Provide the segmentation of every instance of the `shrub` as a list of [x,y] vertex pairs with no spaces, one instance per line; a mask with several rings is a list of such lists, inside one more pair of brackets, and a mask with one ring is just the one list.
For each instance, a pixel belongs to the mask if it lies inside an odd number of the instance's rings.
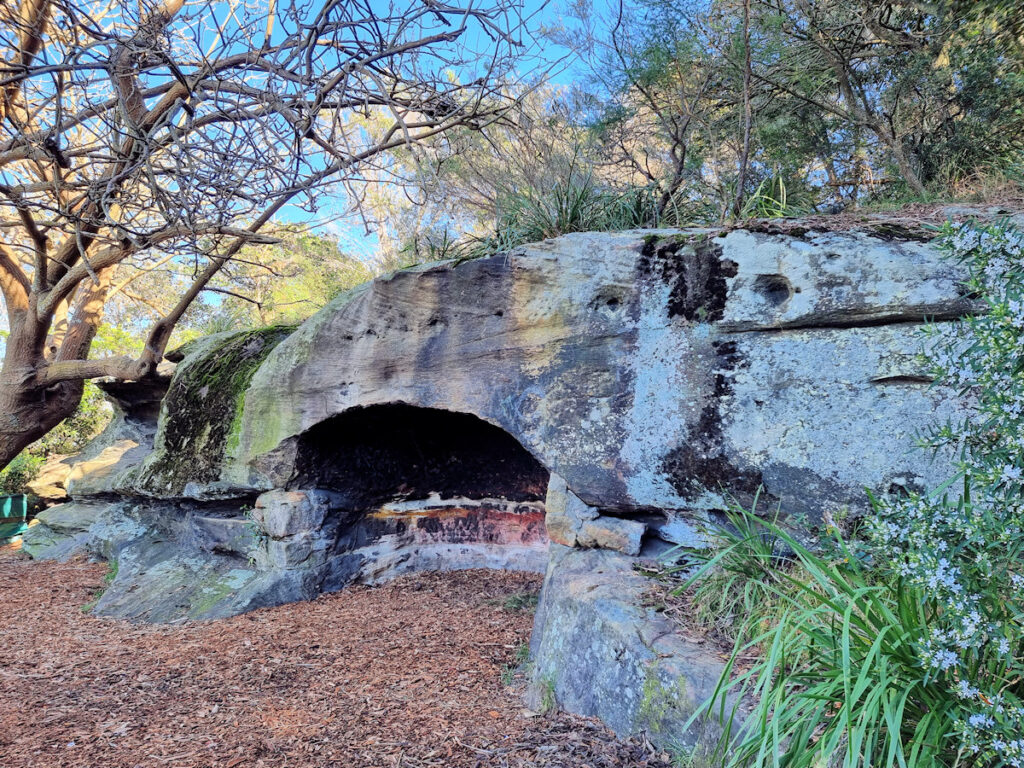
[[923,442],[935,448],[955,448],[959,453],[956,476],[934,492],[878,501],[873,539],[878,557],[892,564],[897,576],[941,608],[916,640],[920,664],[969,710],[955,724],[955,744],[977,765],[1024,765],[1024,565],[1021,556],[1024,545],[1024,250],[1024,236],[1007,226],[946,228],[945,247],[968,266],[968,289],[985,303],[985,311],[950,328],[932,330],[933,344],[929,356],[936,378],[956,388],[973,403],[969,417],[956,424],[948,424],[928,435]]
[[[754,568],[760,589],[774,596],[770,628],[737,642],[713,703],[724,708],[725,694],[738,689],[756,707],[739,734],[719,745],[728,766],[852,767],[1024,766],[1024,515],[1024,236],[1007,227],[946,227],[944,247],[969,267],[968,290],[985,302],[985,311],[958,323],[932,327],[926,356],[938,380],[958,388],[969,407],[969,418],[943,426],[922,438],[924,446],[957,451],[956,474],[932,492],[877,499],[866,542],[856,550],[838,538],[831,549],[811,550],[776,524],[746,515],[747,536],[770,537],[789,548],[805,577],[772,566],[767,577]],[[739,661],[755,647],[763,651],[751,668],[741,671]]]
[[111,419],[112,411],[99,388],[90,382],[86,382],[81,402],[73,414],[58,425],[29,449],[32,453],[46,457],[53,454],[72,454],[78,452],[94,437],[105,428]]
[[0,471],[0,495],[10,495],[24,492],[28,483],[32,481],[37,476],[44,461],[43,456],[23,451],[14,458],[7,467]]
[[[955,765],[955,749],[948,743],[948,724],[963,713],[957,698],[919,662],[916,640],[934,619],[938,610],[920,591],[898,580],[891,581],[865,564],[838,538],[832,556],[811,550],[778,525],[746,515],[745,527],[788,548],[795,570],[772,568],[770,581],[759,586],[768,596],[760,630],[739,636],[711,706],[724,708],[725,696],[736,690],[755,705],[740,733],[720,742],[718,756],[727,766],[782,766],[800,768]],[[745,670],[742,663],[753,655],[756,660]]]

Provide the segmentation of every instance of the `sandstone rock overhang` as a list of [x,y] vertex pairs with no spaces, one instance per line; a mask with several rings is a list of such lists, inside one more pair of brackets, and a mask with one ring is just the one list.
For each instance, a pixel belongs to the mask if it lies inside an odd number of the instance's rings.
[[[945,464],[913,448],[917,432],[957,416],[950,393],[931,385],[917,358],[922,322],[954,319],[972,310],[959,269],[927,242],[891,240],[857,232],[784,234],[691,230],[574,234],[464,263],[440,262],[403,270],[345,293],[296,330],[275,328],[203,339],[185,352],[162,406],[152,453],[142,444],[96,477],[79,477],[75,499],[147,499],[224,516],[273,489],[367,496],[380,504],[445,497],[543,503],[548,472],[562,479],[589,519],[558,518],[551,527],[560,543],[636,550],[639,542],[695,543],[694,521],[760,493],[760,502],[810,521],[868,512],[866,489],[884,491],[933,486],[944,478]],[[417,453],[447,455],[452,471],[424,475]]]
[[35,555],[61,557],[83,549],[119,563],[118,575],[95,608],[99,613],[155,621],[216,617],[315,595],[356,581],[375,582],[409,570],[484,567],[548,570],[533,639],[538,685],[575,712],[598,715],[622,732],[655,726],[652,717],[677,730],[708,691],[718,662],[676,637],[641,602],[643,584],[630,570],[638,555],[701,542],[698,524],[733,503],[760,505],[810,523],[869,512],[866,488],[880,493],[934,487],[947,475],[947,460],[914,450],[917,433],[961,416],[953,394],[931,382],[918,359],[923,323],[948,321],[975,310],[957,267],[926,242],[848,233],[667,231],[573,234],[478,260],[422,265],[381,278],[339,297],[297,329],[268,329],[201,340],[180,361],[155,425],[102,439],[135,447],[69,486],[75,503],[51,509],[25,537],[25,547]]
[[807,517],[867,510],[863,487],[922,486],[937,478],[942,470],[911,449],[914,433],[930,415],[941,421],[951,408],[945,393],[930,387],[915,358],[919,323],[958,317],[970,309],[956,266],[940,259],[933,246],[915,241],[894,242],[858,233],[784,236],[735,231],[719,238],[708,232],[575,234],[476,261],[427,265],[393,274],[341,297],[272,351],[246,390],[237,441],[225,459],[219,482],[226,487],[259,490],[286,486],[297,471],[297,447],[303,434],[350,408],[395,402],[472,414],[506,431],[587,503],[636,515],[646,510],[668,511],[668,538],[686,538],[677,521],[688,514],[722,508],[731,496],[745,502],[762,485],[764,498]]

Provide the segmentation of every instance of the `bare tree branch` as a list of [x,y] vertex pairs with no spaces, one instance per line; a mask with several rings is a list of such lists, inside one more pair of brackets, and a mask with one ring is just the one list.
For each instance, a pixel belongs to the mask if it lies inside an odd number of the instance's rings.
[[[193,302],[246,244],[277,242],[258,232],[287,206],[299,207],[311,219],[357,206],[365,179],[388,173],[391,152],[438,140],[457,128],[485,129],[517,106],[514,90],[529,41],[509,0],[455,0],[444,4],[395,6],[364,0],[316,4],[298,0],[261,0],[239,5],[210,0],[162,0],[136,5],[115,0],[20,0],[16,8],[0,4],[0,287],[13,322],[0,383],[0,467],[34,431],[26,426],[39,403],[73,404],[76,382],[100,374],[134,379],[156,369],[175,326]],[[122,294],[138,273],[164,268],[195,275],[171,306],[151,330],[138,361],[87,359],[110,296]],[[57,386],[61,397],[41,396]]]

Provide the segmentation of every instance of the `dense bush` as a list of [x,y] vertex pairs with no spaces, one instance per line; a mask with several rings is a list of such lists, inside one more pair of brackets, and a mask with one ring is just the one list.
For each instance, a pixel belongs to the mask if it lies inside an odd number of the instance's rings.
[[45,458],[40,455],[23,451],[5,468],[0,473],[0,495],[10,495],[24,492],[26,485],[37,476]]

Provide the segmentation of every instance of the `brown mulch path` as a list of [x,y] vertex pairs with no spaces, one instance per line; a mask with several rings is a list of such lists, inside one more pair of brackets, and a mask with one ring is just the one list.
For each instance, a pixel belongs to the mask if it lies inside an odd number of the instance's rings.
[[411,575],[377,588],[356,587],[309,602],[264,609],[230,619],[173,626],[137,625],[89,616],[80,609],[102,587],[103,564],[32,562],[8,548],[0,551],[0,760],[2,768],[129,768],[157,766],[172,768],[299,768],[321,766],[400,768],[512,766],[667,767],[666,755],[652,755],[645,743],[619,741],[596,722],[567,715],[539,716],[522,709],[521,691],[502,685],[502,671],[529,636],[532,614],[503,607],[506,597],[539,589],[538,576],[484,571]]

